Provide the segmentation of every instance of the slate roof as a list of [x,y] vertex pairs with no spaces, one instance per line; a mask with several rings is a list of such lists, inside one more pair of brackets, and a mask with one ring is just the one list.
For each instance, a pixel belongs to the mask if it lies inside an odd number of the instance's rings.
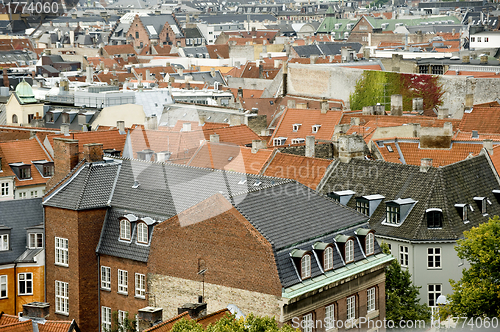
[[269,14],[228,14],[224,15],[215,15],[199,16],[198,19],[207,23],[208,24],[213,24],[230,23],[239,22],[244,23],[249,17],[251,21],[264,22],[276,22],[277,18],[273,15]]
[[[355,208],[356,202],[355,198],[366,195],[380,194],[385,197],[370,218],[370,227],[377,231],[377,235],[414,241],[424,241],[455,240],[461,238],[464,231],[485,222],[494,215],[500,215],[500,202],[492,191],[500,188],[497,176],[485,153],[450,165],[437,168],[431,168],[426,172],[420,172],[420,166],[406,165],[378,161],[360,160],[353,159],[348,163],[335,162],[331,165],[324,180],[319,186],[318,191],[325,194],[335,191],[352,190],[356,192],[346,205]],[[410,198],[417,201],[406,218],[399,227],[382,224],[386,217],[386,202],[399,198],[403,199]],[[428,229],[426,222],[426,212],[427,208],[438,208],[443,210],[443,228]],[[469,223],[463,223],[460,213],[454,204],[468,204],[474,209],[468,211]],[[488,215],[482,216],[474,197],[488,197],[487,211]]]
[[25,252],[27,244],[27,233],[26,228],[39,225],[43,223],[43,215],[42,198],[37,198],[33,199],[19,199],[0,201],[0,227],[5,227],[10,228],[10,242],[11,250],[0,253],[0,264],[5,264],[12,263]]
[[[179,29],[172,15],[150,15],[148,16],[139,16],[139,20],[140,19],[149,35],[149,39],[156,39],[162,30],[165,24],[168,23],[171,27],[176,35],[176,37],[183,37],[182,33]],[[153,27],[153,29],[149,29],[148,26]]]

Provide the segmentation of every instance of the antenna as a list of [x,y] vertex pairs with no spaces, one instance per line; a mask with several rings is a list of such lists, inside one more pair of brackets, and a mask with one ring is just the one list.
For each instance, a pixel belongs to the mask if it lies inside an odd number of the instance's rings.
[[207,271],[207,269],[203,269],[197,272],[198,275],[202,275],[202,298],[204,302],[204,278],[205,274]]

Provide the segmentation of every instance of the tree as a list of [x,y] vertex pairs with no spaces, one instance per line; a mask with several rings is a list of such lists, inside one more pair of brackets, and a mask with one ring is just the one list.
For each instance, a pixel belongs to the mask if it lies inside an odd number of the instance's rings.
[[118,318],[118,312],[114,311],[112,314],[113,328],[109,329],[106,329],[107,331],[112,332],[135,332],[136,330],[136,321],[134,320],[130,320],[127,312],[122,322],[120,325]]
[[[394,326],[399,326],[399,322],[403,320],[411,320],[415,321],[420,320],[429,321],[431,316],[431,309],[425,304],[420,304],[419,299],[419,288],[412,283],[410,273],[406,270],[402,270],[401,266],[397,260],[393,260],[390,265],[386,268],[386,319],[394,321]],[[387,244],[382,243],[381,248],[387,254],[391,254]]]
[[246,319],[236,319],[236,316],[228,313],[214,324],[209,325],[205,330],[197,321],[183,319],[175,323],[172,328],[171,332],[293,332],[297,331],[290,326],[285,324],[280,329],[277,322],[274,318],[254,316],[253,314],[249,314]]
[[459,258],[468,260],[470,268],[462,270],[462,277],[459,281],[449,280],[454,292],[447,298],[450,302],[443,311],[454,316],[463,317],[500,317],[500,218],[495,216],[486,223],[485,223],[464,232],[464,239],[458,240],[455,248]]

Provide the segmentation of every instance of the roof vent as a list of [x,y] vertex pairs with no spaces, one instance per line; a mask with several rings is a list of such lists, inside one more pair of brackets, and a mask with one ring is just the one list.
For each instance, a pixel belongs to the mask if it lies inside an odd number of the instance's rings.
[[479,138],[479,135],[477,130],[473,130],[472,133],[472,138]]
[[134,180],[134,183],[132,187],[134,189],[138,188],[140,185],[140,183],[136,180]]

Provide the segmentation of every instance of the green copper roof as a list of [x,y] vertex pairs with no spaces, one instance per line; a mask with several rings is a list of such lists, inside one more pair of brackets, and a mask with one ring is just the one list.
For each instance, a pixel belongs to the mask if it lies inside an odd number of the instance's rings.
[[320,288],[330,284],[352,276],[375,267],[379,265],[387,263],[393,260],[394,256],[381,253],[376,255],[370,256],[363,260],[358,262],[349,264],[339,269],[333,271],[329,271],[324,274],[314,278],[309,279],[299,284],[294,285],[288,288],[283,289],[282,293],[282,297],[290,299],[300,296],[306,293]]
[[36,103],[37,101],[34,96],[34,94],[32,88],[29,83],[28,83],[23,79],[17,86],[15,90],[15,93],[18,99],[21,104]]

